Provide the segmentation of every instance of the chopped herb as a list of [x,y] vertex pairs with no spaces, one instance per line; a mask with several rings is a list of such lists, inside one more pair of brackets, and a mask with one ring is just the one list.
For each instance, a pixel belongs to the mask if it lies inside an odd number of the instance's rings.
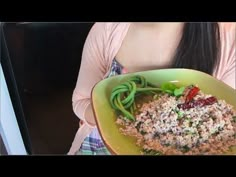
[[195,133],[193,133],[189,130],[187,130],[184,132],[188,135],[193,135]]
[[171,110],[175,112],[178,113],[179,111],[179,109],[177,108]]
[[232,117],[235,123],[236,123],[236,116],[234,116]]
[[162,155],[162,152],[150,149],[144,149],[142,150],[144,154],[145,155]]
[[186,117],[186,120],[190,123],[191,122],[191,118],[190,117]]
[[177,111],[178,117],[177,119],[179,119],[183,118],[184,113],[180,111],[178,113]]
[[151,151],[151,149],[143,149],[143,152],[146,153],[150,153]]
[[159,133],[156,132],[153,136],[155,139],[157,137],[158,139],[160,135],[159,134]]
[[141,122],[138,122],[137,126],[136,124],[136,129],[139,131],[141,124]]
[[168,143],[164,145],[167,146],[167,147],[171,145]]
[[183,153],[185,153],[189,151],[191,149],[187,146],[184,146],[182,150]]
[[191,127],[192,127],[193,122],[191,120],[189,123],[190,128]]
[[143,135],[144,135],[146,134],[147,133],[142,130],[139,132]]
[[159,151],[157,151],[152,155],[161,155],[163,154]]
[[215,132],[211,135],[216,136],[221,132],[217,131]]
[[216,117],[212,116],[208,117],[212,119],[212,120],[216,120]]
[[179,119],[183,118],[184,115],[185,114],[177,109],[172,109],[174,112],[178,114],[178,116],[177,120],[181,120]]

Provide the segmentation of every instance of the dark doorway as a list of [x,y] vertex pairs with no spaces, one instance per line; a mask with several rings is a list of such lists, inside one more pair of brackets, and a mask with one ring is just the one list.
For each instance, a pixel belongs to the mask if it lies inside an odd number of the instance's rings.
[[33,154],[67,154],[79,125],[79,120],[72,111],[72,95],[76,82],[80,66],[82,51],[85,40],[89,31],[94,23],[4,23],[3,30],[16,79],[17,84],[21,99],[25,116],[27,126],[32,147]]

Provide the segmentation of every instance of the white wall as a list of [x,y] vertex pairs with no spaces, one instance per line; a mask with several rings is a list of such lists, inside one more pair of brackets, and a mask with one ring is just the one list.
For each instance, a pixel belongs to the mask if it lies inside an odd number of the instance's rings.
[[7,151],[9,155],[25,155],[27,154],[19,128],[17,122],[15,114],[13,108],[12,104],[7,87],[4,75],[3,74],[2,67],[0,63],[0,133],[1,135]]

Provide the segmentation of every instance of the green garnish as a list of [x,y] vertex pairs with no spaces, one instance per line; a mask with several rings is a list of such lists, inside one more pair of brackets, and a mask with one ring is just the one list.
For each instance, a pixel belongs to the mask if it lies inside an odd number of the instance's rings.
[[178,116],[177,120],[182,119],[184,116],[184,112],[182,112],[176,109],[174,109],[172,110],[178,114]]
[[135,128],[139,131],[141,124],[141,122],[138,122]]
[[177,119],[179,119],[183,118],[184,113],[180,111],[178,113],[177,111],[178,117]]
[[167,83],[163,83],[161,86],[161,89],[165,92],[169,93],[173,95],[174,92],[177,87],[175,87],[177,86],[172,83],[168,82]]
[[234,116],[232,117],[235,123],[236,123],[236,116]]
[[174,91],[174,95],[177,97],[183,95],[183,93],[185,89],[185,87],[179,87],[181,88],[176,88]]
[[143,135],[147,134],[145,133],[147,132],[141,131],[139,132]]
[[185,153],[189,151],[191,149],[187,146],[184,146],[182,150],[183,153]]
[[162,152],[150,149],[144,149],[141,151],[145,154],[143,155],[162,155]]
[[175,84],[168,82],[169,83],[164,83],[161,85],[161,89],[165,92],[175,96],[178,97],[182,95],[185,89],[185,87],[182,87],[178,88]]

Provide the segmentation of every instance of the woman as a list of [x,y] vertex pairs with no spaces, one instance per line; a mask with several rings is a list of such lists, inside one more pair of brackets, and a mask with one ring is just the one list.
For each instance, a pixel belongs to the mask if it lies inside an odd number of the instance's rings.
[[83,51],[81,66],[76,87],[73,94],[73,109],[76,115],[82,120],[82,124],[77,133],[71,148],[68,154],[110,154],[106,148],[97,130],[91,106],[90,94],[94,85],[102,79],[127,72],[132,72],[163,68],[187,68],[194,69],[208,73],[232,87],[236,89],[235,82],[235,66],[235,45],[236,41],[235,36],[236,30],[235,23],[96,23],[92,28],[85,43]]

